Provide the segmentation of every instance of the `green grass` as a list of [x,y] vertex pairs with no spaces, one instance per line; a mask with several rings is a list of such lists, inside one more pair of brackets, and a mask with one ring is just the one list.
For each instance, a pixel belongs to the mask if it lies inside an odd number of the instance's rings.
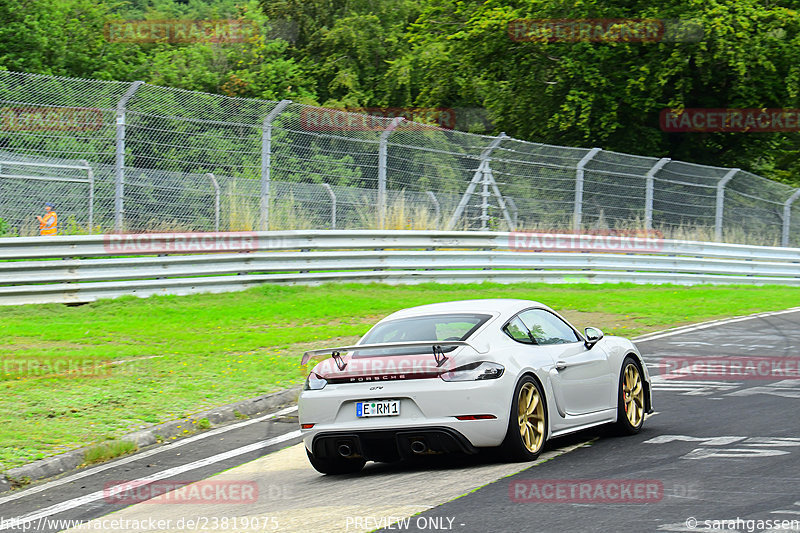
[[779,287],[595,285],[495,284],[390,286],[386,285],[334,284],[311,287],[268,285],[237,293],[106,300],[78,307],[43,305],[0,309],[0,471],[70,449],[117,438],[127,432],[231,402],[290,387],[303,381],[307,370],[299,366],[300,355],[308,348],[355,341],[379,318],[395,310],[420,304],[457,299],[511,297],[539,300],[562,311],[580,327],[594,324],[608,333],[631,336],[663,328],[720,317],[787,308],[800,303],[800,288]]
[[135,442],[124,440],[115,440],[110,442],[105,443],[89,448],[84,455],[84,461],[87,465],[104,462],[111,459],[127,454],[135,452],[138,448]]

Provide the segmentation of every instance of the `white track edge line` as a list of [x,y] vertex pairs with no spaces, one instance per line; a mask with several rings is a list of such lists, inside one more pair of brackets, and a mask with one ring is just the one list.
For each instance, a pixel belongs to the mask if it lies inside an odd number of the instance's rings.
[[762,312],[749,315],[720,319],[688,325],[666,330],[661,332],[653,332],[630,339],[635,342],[644,342],[659,339],[665,337],[704,329],[715,326],[739,322],[748,320],[797,312],[800,312],[800,306],[778,311]]
[[[302,435],[299,429],[294,431],[228,451],[220,453],[210,457],[167,469],[130,482],[136,485],[163,479],[225,460],[266,447],[293,439]],[[8,527],[0,527],[0,531],[8,529],[12,526],[21,527],[25,524],[96,501],[114,494],[113,488],[110,490],[106,489],[97,491],[83,496],[64,501],[46,508],[17,517],[8,519]]]
[[298,406],[294,405],[260,417],[213,429],[209,431],[161,446],[153,449],[116,460],[39,485],[0,498],[0,505],[23,497],[41,492],[119,466],[177,448],[190,443],[266,420],[291,413],[297,410]]

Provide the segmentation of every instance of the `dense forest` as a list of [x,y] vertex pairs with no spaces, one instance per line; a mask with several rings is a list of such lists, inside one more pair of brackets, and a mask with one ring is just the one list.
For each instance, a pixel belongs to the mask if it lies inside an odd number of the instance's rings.
[[[749,170],[794,185],[800,185],[800,132],[664,132],[659,121],[663,109],[703,108],[800,109],[800,0],[660,0],[591,0],[568,2],[557,0],[135,0],[0,0],[0,69],[107,80],[143,80],[149,83],[234,96],[279,99],[341,108],[408,107],[482,110],[485,119],[466,126],[480,132],[508,135],[537,142],[604,149]],[[692,35],[650,40],[562,40],[533,35],[516,40],[508,29],[518,20],[619,19],[679,21],[696,29]],[[236,39],[143,39],[114,33],[113,29],[126,21],[181,21],[235,20],[243,30]]]

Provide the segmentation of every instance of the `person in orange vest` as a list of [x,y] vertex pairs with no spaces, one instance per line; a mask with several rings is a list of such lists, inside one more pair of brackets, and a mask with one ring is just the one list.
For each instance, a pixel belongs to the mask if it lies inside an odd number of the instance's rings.
[[57,235],[57,215],[54,209],[54,205],[50,202],[45,202],[45,209],[46,213],[44,217],[38,216],[36,217],[40,224],[40,235],[45,236]]

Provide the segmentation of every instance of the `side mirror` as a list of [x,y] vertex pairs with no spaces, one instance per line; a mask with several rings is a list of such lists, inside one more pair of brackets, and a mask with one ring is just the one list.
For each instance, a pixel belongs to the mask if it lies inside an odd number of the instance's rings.
[[584,329],[585,337],[585,344],[588,350],[590,349],[598,342],[604,337],[604,333],[598,328],[592,327],[588,327]]

